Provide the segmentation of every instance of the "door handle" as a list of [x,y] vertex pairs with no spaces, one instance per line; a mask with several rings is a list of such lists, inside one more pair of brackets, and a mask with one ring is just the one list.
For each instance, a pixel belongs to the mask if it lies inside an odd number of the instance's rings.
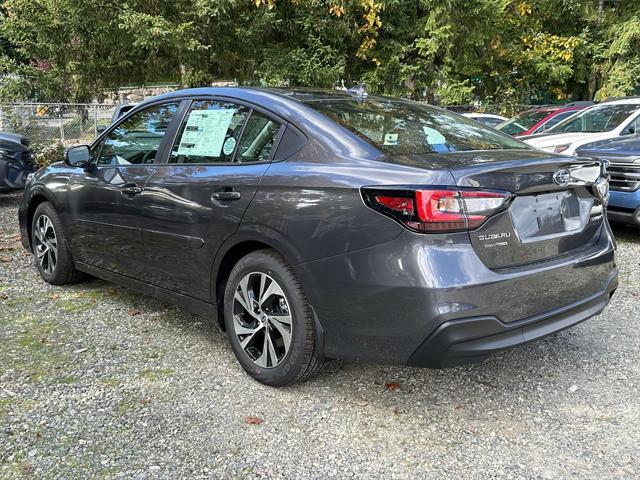
[[143,189],[134,184],[126,184],[120,189],[122,194],[132,196],[142,193]]
[[215,202],[216,201],[230,201],[239,200],[241,197],[241,193],[237,191],[231,190],[222,191],[216,192],[211,195],[211,200]]

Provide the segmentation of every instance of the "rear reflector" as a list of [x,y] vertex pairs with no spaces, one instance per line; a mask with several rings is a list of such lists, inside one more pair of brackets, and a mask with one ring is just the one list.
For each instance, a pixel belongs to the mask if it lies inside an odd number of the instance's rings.
[[420,232],[444,233],[474,229],[480,226],[492,215],[500,211],[504,208],[511,196],[509,192],[468,189],[420,189],[410,190],[391,187],[379,188],[363,188],[363,198],[368,206],[399,221],[412,230]]

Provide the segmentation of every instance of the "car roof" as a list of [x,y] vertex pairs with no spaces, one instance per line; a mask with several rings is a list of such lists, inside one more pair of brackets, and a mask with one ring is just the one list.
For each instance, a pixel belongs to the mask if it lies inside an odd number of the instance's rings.
[[606,100],[597,105],[608,104],[612,104],[614,105],[619,104],[623,105],[624,104],[636,104],[640,105],[640,97],[627,97],[625,98]]
[[[244,100],[249,100],[257,96],[266,97],[273,99],[289,99],[304,103],[323,100],[346,99],[353,99],[354,97],[345,91],[341,90],[302,88],[252,87],[201,87],[197,88],[182,89],[160,95],[146,101],[140,105],[152,101],[182,97],[189,96],[226,96]],[[367,98],[373,98],[378,97],[369,95]]]
[[487,113],[469,112],[470,113],[465,113],[462,115],[467,116],[470,118],[477,117],[483,117],[501,119],[506,118],[500,115]]

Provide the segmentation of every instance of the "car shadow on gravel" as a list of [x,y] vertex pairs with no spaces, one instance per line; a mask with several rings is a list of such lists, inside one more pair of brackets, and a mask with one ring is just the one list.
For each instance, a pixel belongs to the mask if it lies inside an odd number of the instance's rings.
[[[283,389],[294,392],[327,388],[348,399],[358,398],[359,391],[370,401],[378,395],[383,400],[390,400],[384,395],[409,396],[406,400],[413,398],[427,398],[437,390],[440,401],[444,398],[453,402],[491,390],[499,398],[520,395],[524,387],[531,388],[532,383],[544,391],[571,387],[575,378],[584,375],[585,354],[590,368],[606,368],[607,358],[603,353],[604,347],[599,340],[589,337],[589,322],[599,322],[597,317],[577,327],[532,343],[494,354],[482,363],[446,369],[434,369],[364,363],[355,361],[330,360],[320,374],[307,381]],[[107,298],[135,322],[144,318],[145,325],[141,335],[162,330],[165,338],[195,337],[213,350],[223,351],[238,374],[242,372],[234,357],[225,333],[215,321],[193,314],[178,307],[98,279],[91,279],[86,282],[62,288],[69,293],[73,292],[94,302]],[[248,376],[239,375],[243,382],[254,386],[256,382]],[[442,385],[447,386],[443,394]]]
[[612,230],[617,241],[622,242],[626,242],[631,243],[640,244],[640,226],[636,226],[619,224],[612,224]]

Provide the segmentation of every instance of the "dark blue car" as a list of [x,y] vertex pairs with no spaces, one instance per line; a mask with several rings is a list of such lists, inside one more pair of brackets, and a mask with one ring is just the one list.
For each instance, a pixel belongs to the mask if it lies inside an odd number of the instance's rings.
[[37,170],[33,153],[30,147],[29,140],[22,135],[4,132],[0,132],[0,192],[7,192],[24,188],[27,175]]
[[610,187],[610,199],[608,209],[608,216],[610,220],[629,224],[640,225],[640,133],[623,139],[608,140],[592,143],[577,151],[578,156],[596,157],[610,161],[607,169],[611,176]]

